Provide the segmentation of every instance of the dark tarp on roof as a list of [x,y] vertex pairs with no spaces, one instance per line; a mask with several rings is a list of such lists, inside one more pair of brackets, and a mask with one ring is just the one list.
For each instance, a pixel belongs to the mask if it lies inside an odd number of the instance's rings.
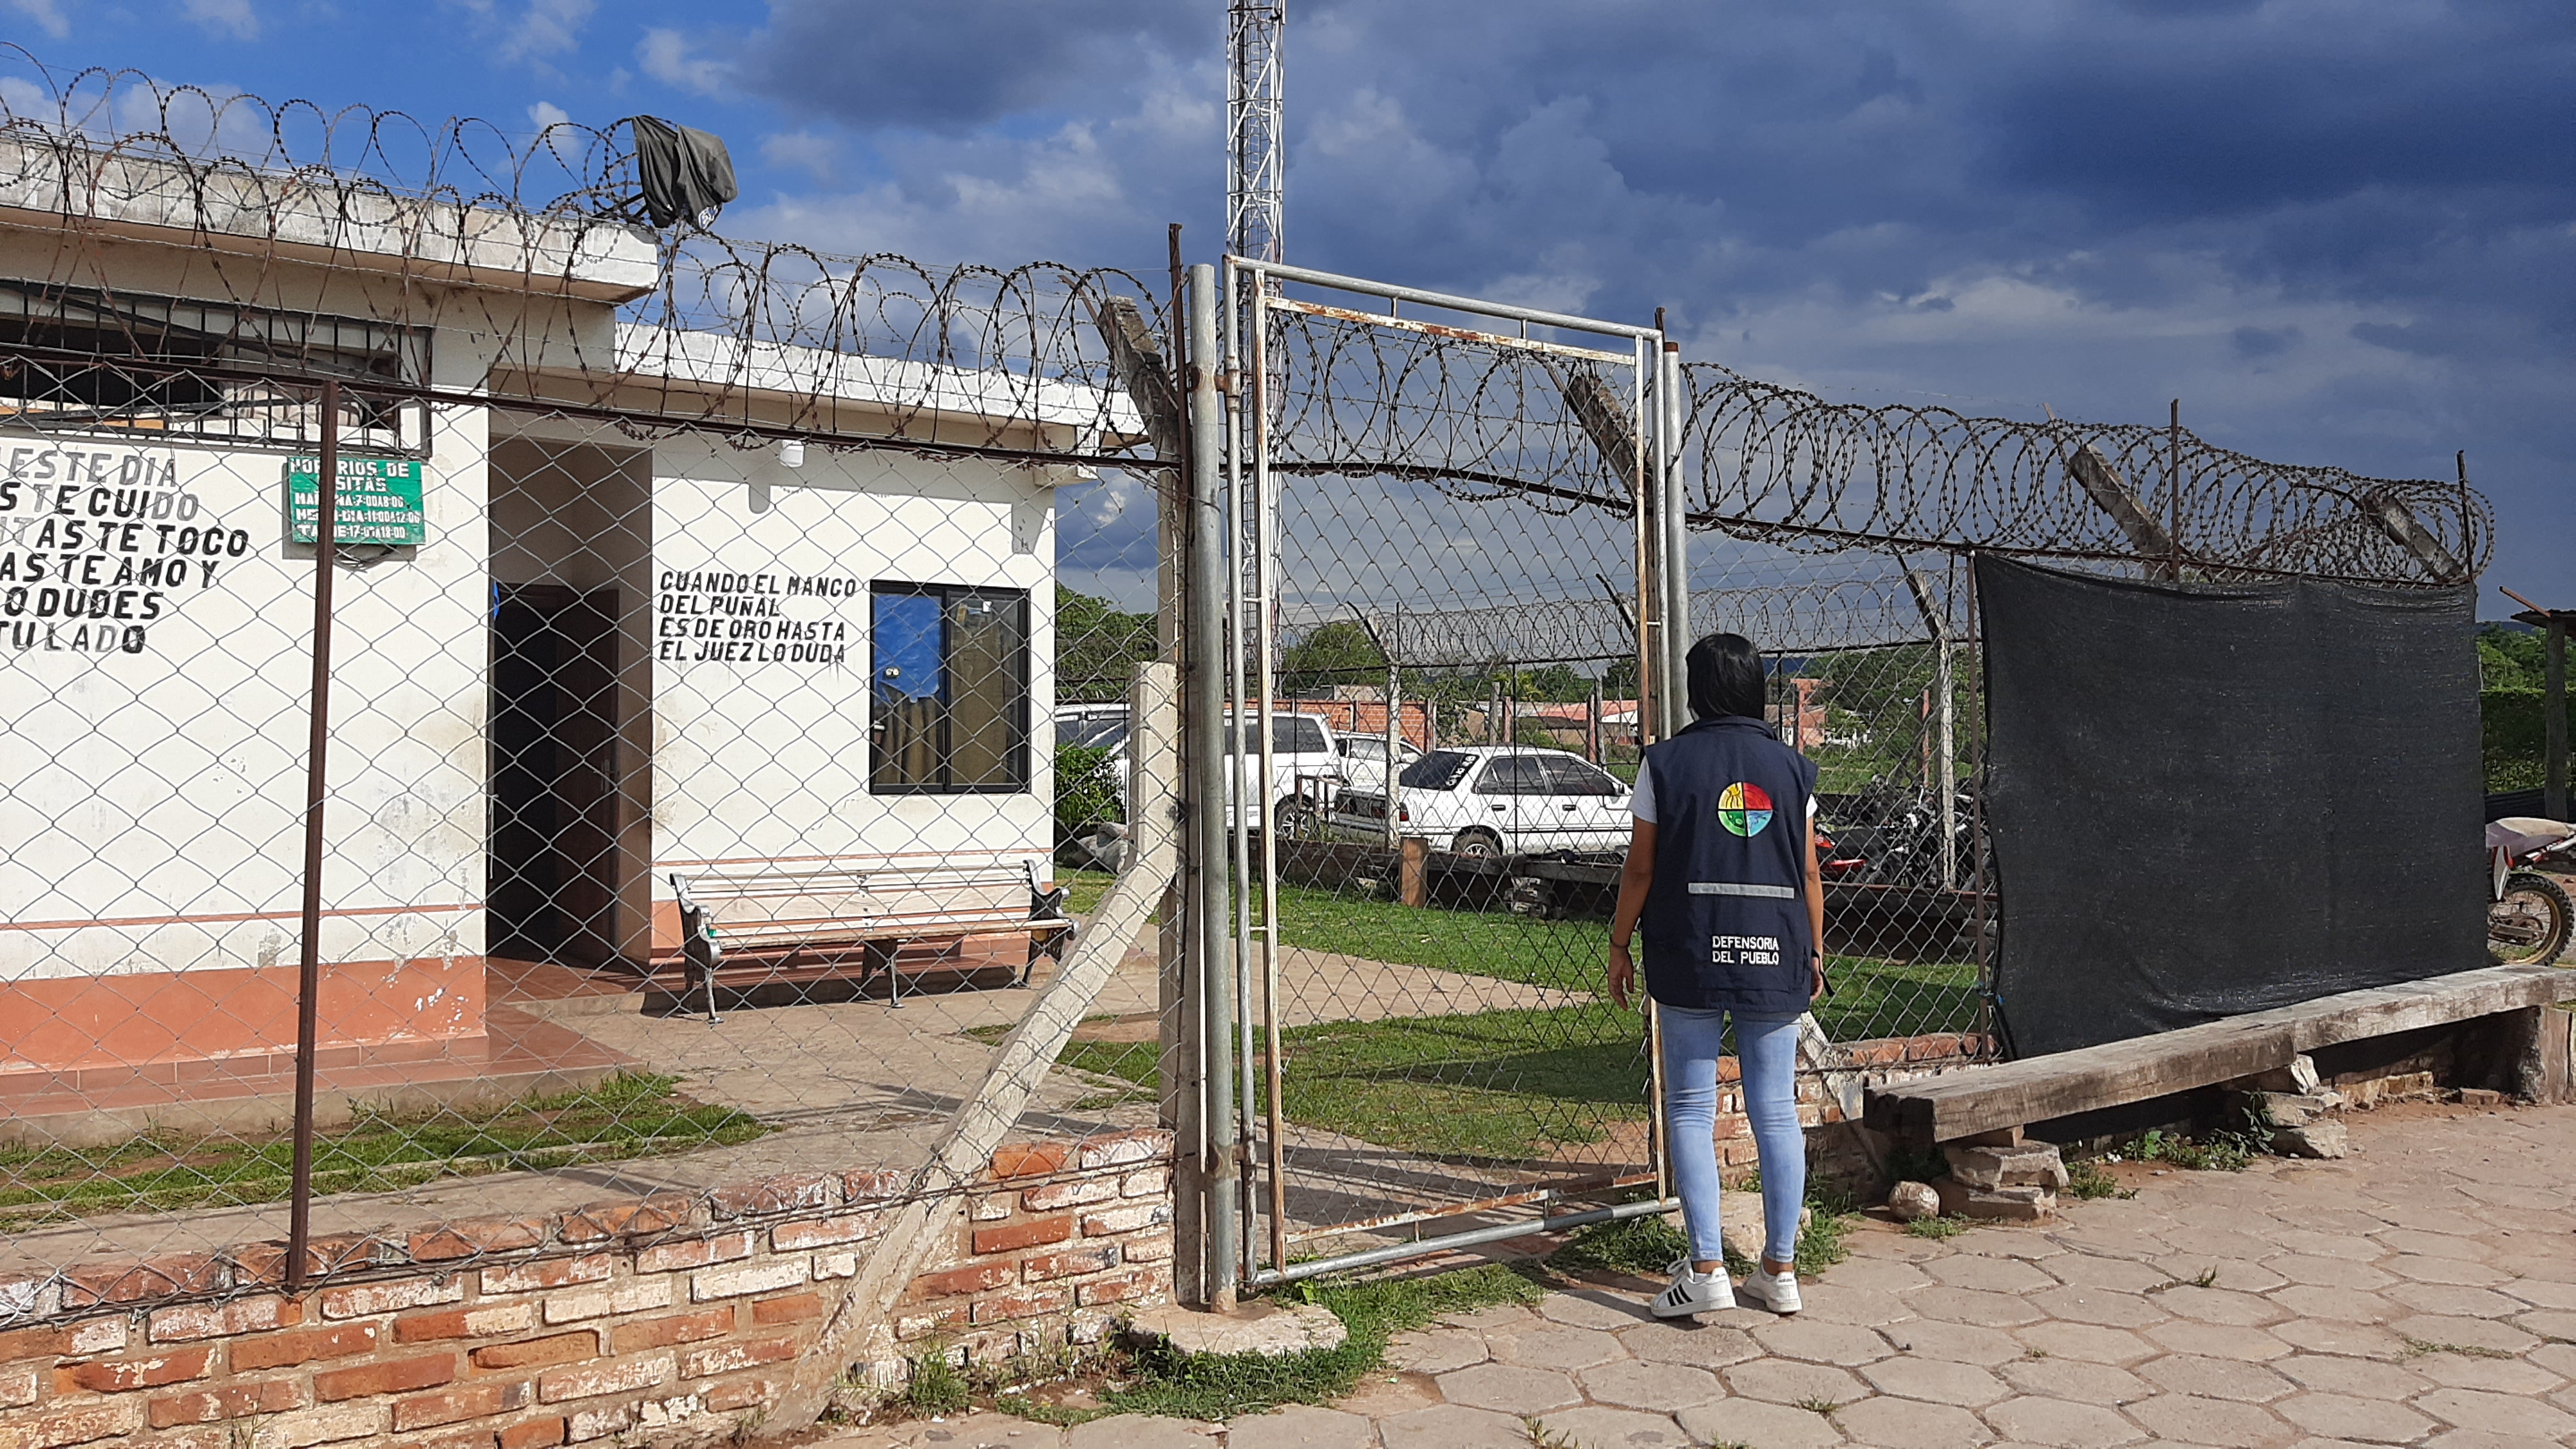
[[683,222],[696,226],[707,213],[738,197],[738,189],[726,144],[713,134],[648,116],[631,117],[643,200],[650,222],[659,229]]

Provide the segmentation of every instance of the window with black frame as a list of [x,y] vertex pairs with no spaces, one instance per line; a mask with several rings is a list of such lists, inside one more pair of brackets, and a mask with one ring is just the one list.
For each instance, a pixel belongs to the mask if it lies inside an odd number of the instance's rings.
[[879,582],[872,591],[871,790],[876,793],[1016,793],[1030,789],[1028,603],[1026,592]]

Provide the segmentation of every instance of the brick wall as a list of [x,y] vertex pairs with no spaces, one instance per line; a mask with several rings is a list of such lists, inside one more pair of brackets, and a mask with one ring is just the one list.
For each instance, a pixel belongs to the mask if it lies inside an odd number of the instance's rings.
[[[530,1449],[602,1439],[674,1443],[722,1438],[770,1404],[905,1184],[893,1173],[809,1173],[722,1186],[701,1194],[604,1203],[548,1217],[483,1219],[318,1242],[313,1285],[298,1299],[276,1292],[285,1256],[279,1244],[69,1268],[47,1279],[0,1283],[0,1420],[0,1449],[291,1449],[354,1441],[435,1449]],[[908,1350],[995,1356],[1101,1333],[1123,1309],[1169,1301],[1172,1242],[1168,1133],[1140,1132],[1073,1143],[1005,1147],[970,1196],[969,1220],[905,1296],[896,1327]]]
[[[1814,1055],[1802,1055],[1797,1082],[1800,1125],[1806,1129],[1812,1170],[1818,1175],[1861,1183],[1878,1175],[1877,1154],[1860,1138],[1859,1115],[1864,1088],[1974,1066],[1997,1060],[1996,1043],[1976,1033],[1937,1033],[1835,1044]],[[1759,1157],[1743,1107],[1736,1059],[1720,1058],[1716,1132],[1721,1170],[1755,1167]]]

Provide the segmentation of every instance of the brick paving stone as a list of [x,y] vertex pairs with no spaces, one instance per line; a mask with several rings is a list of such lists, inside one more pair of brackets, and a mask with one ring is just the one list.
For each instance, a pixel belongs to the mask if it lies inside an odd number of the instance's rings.
[[1925,1286],[1933,1281],[1923,1268],[1911,1263],[1855,1258],[1833,1268],[1825,1280],[1835,1287],[1889,1293],[1898,1293]]
[[2066,1254],[2071,1250],[2045,1230],[2026,1224],[1996,1223],[1975,1234],[1950,1240],[1946,1245],[1952,1253],[2038,1261],[2053,1259]]
[[1833,1417],[1837,1428],[1854,1442],[1878,1449],[1970,1449],[1990,1442],[1993,1436],[1973,1414],[1956,1406],[1880,1397],[1863,1400],[1838,1411]]
[[2460,1388],[2440,1388],[2411,1400],[2411,1406],[2452,1425],[2493,1432],[2559,1440],[2576,1431],[2576,1416],[2541,1402],[2515,1396]]
[[2382,1325],[2318,1318],[2298,1318],[2265,1331],[2294,1347],[2310,1352],[2387,1360],[2402,1359],[2409,1351],[2403,1339]]
[[1869,1363],[1890,1356],[1893,1350],[1881,1336],[1866,1328],[1842,1324],[1808,1321],[1803,1316],[1757,1325],[1749,1331],[1756,1342],[1773,1355],[1789,1359],[1846,1366]]
[[1923,1319],[2002,1328],[2035,1322],[2047,1315],[2029,1296],[1941,1286],[1934,1286],[1907,1294],[1908,1305]]
[[2203,1287],[2185,1285],[2157,1295],[2159,1305],[2174,1316],[2206,1323],[2258,1327],[2280,1322],[2292,1316],[2289,1310],[2260,1296],[2217,1287]]
[[2260,1406],[2230,1400],[2167,1394],[2127,1406],[2126,1413],[2159,1440],[2234,1449],[2258,1449],[2286,1445],[2301,1434]]
[[2157,1385],[2167,1393],[2261,1403],[2290,1395],[2297,1387],[2291,1380],[2260,1364],[2210,1357],[2179,1354],[2151,1361],[2137,1369],[2139,1376]]
[[2090,1288],[2068,1286],[2033,1294],[2025,1301],[2033,1319],[2040,1316],[2114,1327],[2141,1328],[2164,1321],[2169,1316],[2154,1297]]
[[1667,1413],[1724,1397],[1726,1389],[1713,1371],[1687,1365],[1622,1360],[1585,1369],[1577,1375],[1578,1384],[1595,1403]]
[[2391,1229],[2372,1236],[2393,1250],[2419,1253],[2430,1256],[2489,1262],[2496,1251],[2480,1239],[2426,1234],[2404,1229]]
[[2373,1292],[2350,1289],[2300,1285],[2277,1289],[2266,1296],[2294,1316],[2337,1321],[2381,1323],[2406,1315],[2408,1310]]
[[2420,1313],[2439,1316],[2502,1319],[2528,1315],[2545,1321],[2527,1326],[2532,1332],[2551,1337],[2562,1337],[2547,1320],[2556,1320],[2558,1324],[2576,1323],[2576,1315],[2544,1313],[2535,1314],[2522,1302],[2494,1289],[2457,1285],[2410,1282],[2387,1289],[2379,1296]]
[[1378,1421],[1379,1434],[1385,1449],[1530,1449],[1529,1437],[1520,1417],[1450,1404],[1404,1413]]
[[2160,1347],[2172,1353],[2252,1361],[2261,1361],[2285,1356],[2293,1347],[2271,1330],[2179,1320],[2146,1330],[2146,1337]]
[[1727,1368],[1720,1374],[1734,1395],[1793,1406],[1808,1401],[1850,1403],[1869,1392],[1856,1377],[1842,1368],[1772,1359],[1761,1359]]
[[1451,1404],[1517,1415],[1536,1414],[1581,1403],[1581,1395],[1571,1378],[1563,1373],[1512,1364],[1486,1363],[1435,1376],[1441,1395]]
[[2061,1323],[2052,1321],[2030,1325],[2014,1331],[2015,1339],[2046,1356],[2117,1365],[2132,1364],[2164,1351],[2129,1330],[2086,1324]]
[[1840,1269],[1835,1270],[1834,1280],[1802,1283],[1803,1318],[1815,1321],[1873,1327],[1906,1321],[1918,1316],[1903,1296],[1896,1293],[1842,1286]]
[[2085,1255],[2070,1255],[2049,1264],[2050,1273],[2067,1286],[2102,1289],[2117,1293],[2140,1293],[2174,1282],[2175,1275],[2152,1263],[2123,1258]]
[[2143,1439],[2144,1433],[2111,1409],[2050,1398],[2023,1395],[1986,1408],[1982,1417],[2005,1439],[2016,1444],[2050,1446],[2054,1449],[2093,1449]]
[[1380,1423],[1397,1415],[1438,1405],[1443,1402],[1433,1376],[1419,1373],[1371,1374],[1362,1380],[1352,1395],[1340,1401],[1337,1406],[1345,1411],[1364,1415]]
[[2404,1444],[2437,1427],[2434,1421],[2402,1405],[2382,1399],[2335,1393],[2302,1393],[2273,1405],[2276,1412],[2299,1429],[2314,1435],[2326,1435],[2350,1441]]
[[2318,1287],[2354,1289],[2367,1292],[2388,1286],[2398,1281],[2395,1277],[2367,1263],[2351,1259],[2318,1257],[2300,1254],[2291,1254],[2267,1260],[2264,1265],[2294,1283]]
[[2048,1398],[2115,1407],[2144,1399],[2156,1393],[2155,1388],[2129,1371],[2109,1365],[2066,1359],[2041,1359],[2016,1362],[2002,1366],[2001,1375],[2018,1392]]
[[1689,1449],[1694,1442],[1669,1415],[1609,1407],[1589,1406],[1541,1416],[1540,1430],[1586,1449]]
[[1120,1414],[1091,1421],[1065,1431],[1065,1449],[1217,1449],[1217,1440],[1203,1431],[1209,1426],[1190,1421],[1151,1415]]
[[2489,1320],[2431,1315],[2418,1315],[2390,1322],[2389,1329],[2412,1344],[2455,1345],[2511,1353],[2521,1353],[2539,1345],[2540,1339],[2508,1324]]
[[1709,1444],[1743,1444],[1749,1449],[1825,1449],[1845,1442],[1844,1436],[1829,1417],[1790,1406],[1736,1398],[1684,1410],[1674,1416],[1682,1429],[1699,1442]]
[[2528,1361],[2430,1353],[2413,1360],[2411,1365],[2421,1377],[2443,1387],[2463,1388],[2536,1397],[2553,1392],[2564,1382],[2559,1375]]
[[2301,1353],[2273,1362],[2272,1367],[2308,1390],[2347,1396],[2385,1400],[2401,1400],[2434,1387],[2432,1381],[2404,1366],[2361,1359]]
[[1619,1332],[1616,1337],[1629,1355],[1642,1361],[1675,1363],[1716,1368],[1758,1357],[1762,1351],[1742,1329],[1718,1324],[1694,1324],[1684,1320],[1662,1321]]
[[1994,1372],[1980,1366],[1918,1357],[1898,1357],[1867,1365],[1859,1370],[1861,1376],[1882,1393],[1905,1398],[1974,1408],[2009,1396],[2011,1391]]
[[2548,1339],[2564,1342],[2576,1342],[2576,1312],[2554,1309],[2545,1309],[2538,1311],[2520,1312],[2513,1320],[2517,1326]]
[[1643,1296],[1599,1288],[1584,1288],[1548,1294],[1539,1306],[1541,1316],[1555,1323],[1585,1329],[1614,1331],[1656,1321],[1647,1307]]
[[[2366,1234],[2339,1234],[2292,1227],[2274,1234],[2275,1252],[2346,1261],[2372,1262],[2391,1255],[2390,1250]],[[2273,1255],[2266,1255],[2264,1261],[2273,1261]]]
[[2538,1308],[2561,1311],[2576,1310],[2576,1284],[2529,1276],[2527,1272],[2524,1276],[2498,1286],[2498,1290]]
[[2527,1436],[2502,1434],[2470,1429],[2453,1429],[2435,1435],[2424,1441],[2423,1449],[2562,1449],[2555,1441]]
[[1435,1329],[1424,1332],[1404,1335],[1391,1344],[1387,1354],[1387,1363],[1396,1369],[1436,1374],[1484,1362],[1491,1356],[1483,1334],[1471,1329]]
[[1507,1362],[1556,1369],[1574,1369],[1624,1356],[1619,1341],[1609,1332],[1542,1322],[1535,1325],[1505,1332],[1488,1332],[1487,1341],[1496,1359]]
[[1367,1416],[1299,1404],[1261,1415],[1236,1418],[1229,1423],[1226,1449],[1378,1449],[1377,1427]]
[[2254,1259],[2215,1257],[2202,1253],[2184,1253],[2153,1259],[2151,1265],[2170,1276],[2170,1280],[2197,1282],[2206,1274],[2214,1285],[2244,1292],[2265,1293],[2288,1285],[2290,1280],[2263,1263]]
[[1526,1327],[1536,1321],[1536,1316],[1529,1308],[1516,1304],[1499,1304],[1471,1311],[1446,1315],[1439,1321],[1446,1325],[1490,1330],[1505,1331]]
[[2059,1281],[2030,1263],[2021,1259],[1972,1256],[1963,1254],[1925,1264],[1925,1270],[1932,1279],[1946,1286],[2011,1294],[2033,1291],[2055,1285]]
[[2025,1346],[2013,1336],[1997,1329],[1975,1325],[1929,1320],[1923,1320],[1890,1326],[1884,1335],[1896,1350],[1918,1356],[1994,1366],[2023,1357]]
[[2511,1281],[2514,1275],[2498,1267],[2480,1262],[2410,1253],[2391,1256],[2380,1265],[2397,1276],[2421,1282],[2477,1286],[2492,1286]]

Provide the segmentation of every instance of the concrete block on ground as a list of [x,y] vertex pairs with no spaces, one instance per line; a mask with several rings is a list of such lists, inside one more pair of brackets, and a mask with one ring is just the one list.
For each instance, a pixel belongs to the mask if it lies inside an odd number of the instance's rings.
[[1942,1214],[1980,1220],[2042,1222],[2054,1220],[2057,1195],[2052,1189],[2039,1185],[2015,1185],[1987,1188],[1974,1186],[1953,1177],[1935,1184]]
[[1984,1189],[2029,1186],[2044,1187],[2052,1192],[2065,1186],[2068,1178],[2058,1148],[2052,1144],[2030,1142],[2009,1146],[1966,1146],[1953,1144],[1943,1147],[1953,1178],[1969,1187]]

